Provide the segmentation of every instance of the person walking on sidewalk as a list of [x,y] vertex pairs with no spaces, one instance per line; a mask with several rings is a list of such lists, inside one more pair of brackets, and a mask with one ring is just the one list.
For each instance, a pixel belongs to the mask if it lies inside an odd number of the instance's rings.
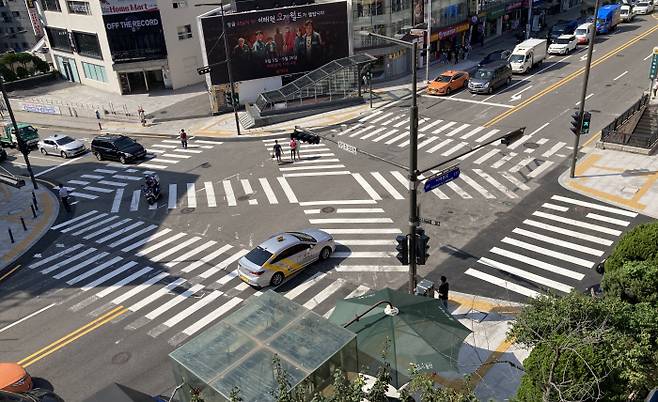
[[180,130],[179,138],[183,149],[187,149],[187,145],[188,139],[187,133],[182,129]]
[[280,163],[282,162],[281,158],[282,152],[282,148],[280,144],[279,145],[278,140],[275,140],[275,143],[273,147],[273,151],[275,156],[278,163]]
[[441,283],[439,286],[438,295],[439,293],[439,298],[447,312],[448,308],[448,302],[449,284],[446,277],[445,276],[441,276],[440,281],[441,279]]
[[291,161],[294,161],[296,156],[297,141],[293,138],[292,137],[289,144],[290,146],[290,153]]
[[71,212],[71,208],[70,205],[68,201],[69,194],[68,189],[61,184],[60,184],[58,188],[58,195],[63,205],[66,212]]

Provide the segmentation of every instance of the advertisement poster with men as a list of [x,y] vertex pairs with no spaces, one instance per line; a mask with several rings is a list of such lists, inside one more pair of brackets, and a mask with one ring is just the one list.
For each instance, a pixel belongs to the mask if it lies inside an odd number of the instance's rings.
[[[306,72],[317,68],[334,59],[349,56],[349,46],[346,2],[333,2],[260,11],[230,14],[225,16],[233,76],[235,81],[242,81],[274,76]],[[212,17],[203,20],[203,26],[209,65],[219,63],[225,58],[223,50],[213,46],[221,34],[221,19]],[[228,82],[226,69],[222,64],[211,70],[211,77],[214,84]]]

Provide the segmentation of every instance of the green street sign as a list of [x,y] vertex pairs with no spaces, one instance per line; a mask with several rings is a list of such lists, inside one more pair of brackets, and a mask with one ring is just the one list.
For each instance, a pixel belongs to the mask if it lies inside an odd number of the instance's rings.
[[652,80],[656,78],[658,67],[658,47],[654,47],[653,51],[653,55],[651,63],[650,68],[649,78]]

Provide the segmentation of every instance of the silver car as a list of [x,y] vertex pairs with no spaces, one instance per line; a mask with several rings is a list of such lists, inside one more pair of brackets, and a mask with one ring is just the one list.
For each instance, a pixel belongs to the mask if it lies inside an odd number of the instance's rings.
[[76,156],[85,152],[86,148],[83,142],[65,135],[60,135],[57,134],[40,140],[37,145],[41,153],[45,155],[58,155],[66,159],[66,158]]
[[324,231],[313,229],[287,232],[276,234],[252,250],[238,261],[238,274],[241,280],[255,287],[278,286],[286,279],[296,274],[315,261],[328,259],[336,247],[332,236]]

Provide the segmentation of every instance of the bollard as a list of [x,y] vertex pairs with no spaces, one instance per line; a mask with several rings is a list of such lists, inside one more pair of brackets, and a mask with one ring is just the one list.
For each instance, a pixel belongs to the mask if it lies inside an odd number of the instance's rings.
[[34,207],[31,203],[31,210],[33,214],[33,218],[37,218],[37,215]]
[[34,193],[34,191],[32,191],[32,196],[34,207],[37,211],[39,210],[38,205],[37,199]]
[[16,242],[15,241],[12,233],[11,228],[8,228],[8,231],[10,239],[12,244]]
[[28,230],[25,224],[24,218],[21,216],[20,218],[24,231],[27,231]]

